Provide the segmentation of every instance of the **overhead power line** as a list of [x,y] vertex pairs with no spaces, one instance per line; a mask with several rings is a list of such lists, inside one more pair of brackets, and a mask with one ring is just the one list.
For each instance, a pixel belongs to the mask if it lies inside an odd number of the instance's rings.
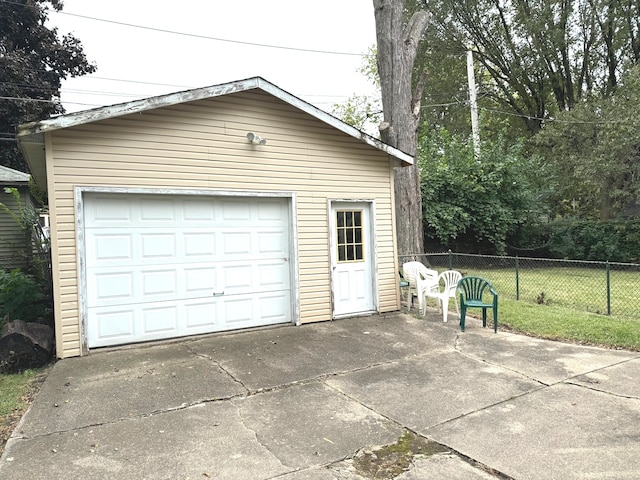
[[147,26],[112,20],[105,19],[84,15],[71,13],[62,11],[59,11],[54,13],[95,21],[145,30],[176,35],[193,38],[251,46],[255,47],[276,49],[294,51],[309,53],[350,56],[362,56],[363,53],[342,52],[316,49],[307,49],[303,48],[243,41],[190,33]]
[[4,100],[21,101],[30,102],[49,103],[57,103],[52,100],[38,99],[31,98],[15,97],[0,96],[0,100]]
[[[107,19],[67,12],[62,11],[52,11],[49,13],[75,17],[100,22],[163,33],[193,38],[230,43],[258,47],[294,51],[309,53],[350,56],[361,56],[365,53],[344,52],[316,49],[309,49],[280,45],[268,44],[229,39],[166,29]],[[0,0],[0,2],[24,7],[27,5],[9,0]]]

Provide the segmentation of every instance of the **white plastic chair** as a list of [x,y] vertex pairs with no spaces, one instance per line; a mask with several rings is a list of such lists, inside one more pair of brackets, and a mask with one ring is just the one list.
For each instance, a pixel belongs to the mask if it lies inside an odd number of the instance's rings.
[[[456,310],[459,315],[459,309],[457,301],[456,291],[458,282],[463,276],[460,272],[452,270],[448,270],[441,273],[438,277],[438,282],[435,289],[432,289],[424,292],[424,297],[422,302],[419,302],[424,306],[426,312],[427,298],[436,298],[439,307],[442,311],[443,317],[443,322],[447,322],[448,318],[448,313],[449,299],[453,297]],[[441,292],[439,287],[441,283],[445,286]]]
[[409,284],[409,289],[407,301],[409,311],[411,310],[414,295],[418,297],[418,304],[420,312],[423,313],[423,300],[426,291],[431,290],[435,287],[437,290],[438,280],[438,275],[437,271],[428,268],[421,263],[416,261],[403,263],[402,269],[404,278]]

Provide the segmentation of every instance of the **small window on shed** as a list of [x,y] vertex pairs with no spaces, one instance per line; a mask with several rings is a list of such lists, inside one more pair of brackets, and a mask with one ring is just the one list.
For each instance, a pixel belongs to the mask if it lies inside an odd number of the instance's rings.
[[337,256],[338,262],[357,262],[364,261],[364,234],[362,221],[363,219],[363,214],[362,210],[338,210],[336,213],[336,220]]

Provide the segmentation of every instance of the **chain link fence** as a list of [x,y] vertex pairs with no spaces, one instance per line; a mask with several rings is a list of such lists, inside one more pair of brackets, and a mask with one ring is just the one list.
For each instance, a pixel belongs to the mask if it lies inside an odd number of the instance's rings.
[[399,257],[400,265],[406,262],[416,260],[440,271],[448,269],[458,270],[465,276],[473,275],[485,278],[492,283],[502,298],[507,298],[540,304],[561,306],[593,313],[640,319],[639,299],[640,285],[640,264],[628,263],[562,260],[521,257],[462,254],[450,252],[430,253]]

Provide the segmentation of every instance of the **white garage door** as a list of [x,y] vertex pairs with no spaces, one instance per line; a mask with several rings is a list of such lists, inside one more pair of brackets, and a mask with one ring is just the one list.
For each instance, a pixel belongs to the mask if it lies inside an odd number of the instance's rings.
[[288,199],[265,197],[196,197],[168,195],[84,194],[87,331],[88,347],[106,346],[290,322],[292,318],[289,218]]

